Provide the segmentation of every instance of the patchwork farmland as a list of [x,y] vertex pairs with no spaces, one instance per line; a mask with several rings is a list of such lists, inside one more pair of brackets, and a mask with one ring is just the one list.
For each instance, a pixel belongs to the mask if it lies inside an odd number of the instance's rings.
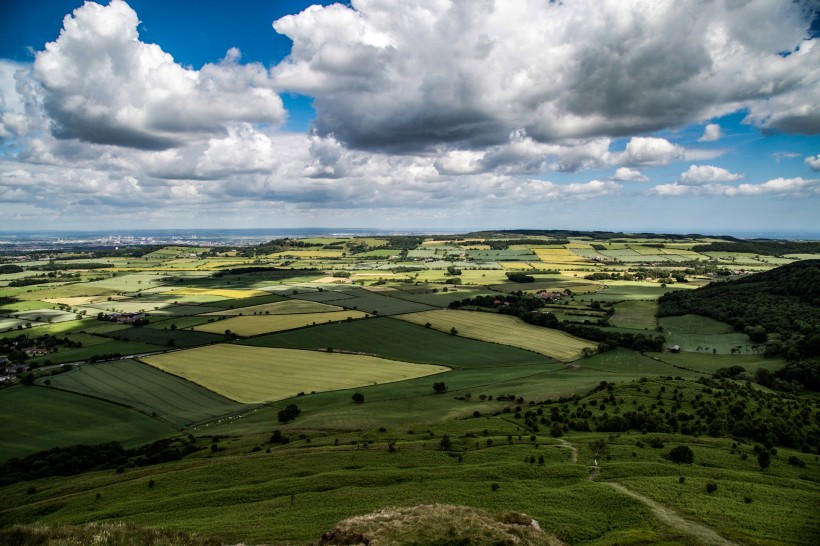
[[[820,533],[814,509],[820,500],[818,404],[809,372],[817,306],[808,302],[820,250],[810,243],[741,242],[714,237],[563,232],[487,233],[440,236],[331,237],[272,241],[254,247],[206,248],[177,245],[147,249],[69,251],[9,258],[0,278],[0,341],[6,377],[0,388],[0,489],[0,543],[41,528],[90,532],[92,522],[193,533],[218,543],[312,544],[339,521],[390,506],[465,505],[497,514],[526,513],[566,544],[696,544],[703,539],[754,544],[812,544]],[[69,282],[43,283],[42,267],[78,275]],[[720,298],[703,302],[707,287],[726,287]],[[693,462],[672,460],[676,448],[689,448]]]

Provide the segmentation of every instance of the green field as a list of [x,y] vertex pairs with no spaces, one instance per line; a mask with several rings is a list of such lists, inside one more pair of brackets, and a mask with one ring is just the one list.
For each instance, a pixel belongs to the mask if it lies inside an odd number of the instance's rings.
[[362,355],[231,345],[216,345],[148,357],[142,359],[149,364],[204,386],[233,400],[245,403],[255,403],[289,398],[301,392],[337,390],[382,383],[389,383],[449,371],[447,367],[406,363]]
[[48,381],[51,387],[104,399],[135,408],[147,414],[152,414],[178,428],[188,427],[197,422],[212,420],[221,416],[247,410],[248,406],[241,405],[188,381],[133,360],[125,360],[78,367],[70,372],[39,380],[38,385]]
[[327,303],[361,311],[372,314],[389,315],[418,312],[430,309],[428,305],[391,297],[359,288],[348,288],[329,291],[300,294],[299,298]]
[[678,317],[664,317],[659,320],[660,325],[664,327],[667,337],[667,346],[678,345],[683,352],[699,352],[717,354],[732,354],[733,349],[740,354],[757,353],[762,353],[762,348],[751,343],[747,335],[743,333],[735,332],[730,325],[709,318],[696,315],[686,315]]
[[3,424],[2,441],[0,445],[0,461],[13,457],[21,457],[33,452],[54,447],[84,443],[91,444],[113,441],[119,441],[128,446],[135,446],[174,434],[175,429],[163,421],[151,418],[140,412],[97,399],[50,388],[36,387],[15,387],[0,390],[0,420]]
[[619,303],[614,306],[615,314],[608,320],[612,325],[623,328],[627,328],[653,330],[657,327],[657,319],[654,317],[657,310],[657,305],[655,301],[632,300]]
[[162,351],[167,349],[167,347],[134,341],[118,341],[109,339],[105,342],[79,348],[71,348],[61,349],[57,352],[52,353],[32,358],[31,362],[39,364],[55,364],[85,361],[95,356],[110,355],[116,354],[123,356]]
[[583,349],[595,350],[597,345],[558,331],[527,324],[515,317],[490,313],[482,313],[447,309],[403,315],[398,318],[420,325],[430,324],[434,329],[450,333],[454,327],[459,335],[488,342],[503,344],[528,350],[563,361],[571,361],[581,357]]

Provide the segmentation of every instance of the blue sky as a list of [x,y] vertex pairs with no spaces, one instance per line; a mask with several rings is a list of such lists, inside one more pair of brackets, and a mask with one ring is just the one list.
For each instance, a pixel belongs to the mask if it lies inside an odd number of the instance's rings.
[[359,0],[344,4],[275,0],[177,2],[140,0],[94,3],[42,0],[0,3],[0,229],[79,229],[157,227],[303,227],[312,226],[445,229],[523,228],[701,232],[820,231],[820,52],[817,3],[754,0],[742,5],[733,2],[577,0],[554,4],[533,0],[505,2]]

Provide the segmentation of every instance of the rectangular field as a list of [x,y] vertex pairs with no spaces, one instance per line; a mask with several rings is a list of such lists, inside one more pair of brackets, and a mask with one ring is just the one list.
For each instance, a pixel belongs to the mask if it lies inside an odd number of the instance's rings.
[[343,308],[333,305],[328,305],[312,301],[294,299],[289,300],[237,308],[227,309],[207,313],[204,315],[223,315],[227,316],[240,315],[277,315],[318,313],[339,311]]
[[362,355],[220,344],[206,347],[151,356],[143,359],[146,363],[195,382],[236,401],[247,403],[257,403],[279,400],[296,396],[299,392],[330,391],[399,381],[450,371],[447,367],[403,362]]
[[228,330],[243,337],[253,336],[261,334],[294,329],[323,323],[343,321],[349,319],[357,319],[365,317],[367,313],[351,310],[345,310],[321,313],[308,313],[296,315],[274,315],[238,316],[193,327],[196,331],[212,333],[223,333]]
[[392,315],[430,310],[430,306],[414,302],[379,294],[360,288],[350,287],[331,292],[326,291],[307,294],[300,294],[300,298],[342,306],[348,309],[353,309],[373,314],[384,315]]
[[513,316],[445,309],[404,315],[398,318],[417,324],[430,324],[432,328],[449,333],[454,327],[458,334],[471,338],[525,349],[563,361],[571,361],[580,358],[585,347],[595,351],[598,345],[559,331],[527,324]]
[[77,367],[73,371],[48,378],[52,386],[64,390],[101,398],[138,409],[148,414],[153,414],[179,428],[244,410],[247,406],[239,404],[189,381],[133,360],[125,360]]

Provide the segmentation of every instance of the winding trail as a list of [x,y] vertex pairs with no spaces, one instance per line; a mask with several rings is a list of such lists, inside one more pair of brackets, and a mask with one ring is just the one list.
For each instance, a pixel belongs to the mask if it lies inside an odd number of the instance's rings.
[[[596,481],[601,471],[601,466],[589,466],[588,480],[610,487],[645,504],[657,518],[670,527],[680,532],[693,537],[706,546],[738,546],[737,544],[724,538],[707,526],[687,519],[671,508],[663,505],[648,497],[633,491],[621,483],[610,481]],[[559,439],[560,444],[556,447],[570,450],[570,463],[578,463],[578,448],[564,439]]]
[[611,487],[643,503],[651,509],[655,516],[668,525],[673,528],[696,538],[706,545],[711,546],[738,546],[737,544],[724,538],[708,527],[684,518],[674,510],[629,489],[625,486],[617,482],[597,482]]
[[559,438],[560,445],[556,446],[560,449],[566,449],[570,450],[570,463],[575,464],[578,462],[578,449],[568,441]]

